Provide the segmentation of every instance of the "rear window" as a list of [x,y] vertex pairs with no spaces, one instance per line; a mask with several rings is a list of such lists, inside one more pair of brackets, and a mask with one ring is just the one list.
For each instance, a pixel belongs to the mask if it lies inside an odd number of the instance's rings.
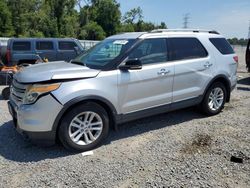
[[73,42],[64,41],[60,41],[59,44],[59,49],[62,50],[74,50],[74,47],[78,46]]
[[39,50],[53,50],[53,42],[45,41],[38,41],[40,42],[36,42],[36,49]]
[[209,39],[212,44],[219,50],[221,54],[225,55],[230,54],[234,54],[234,50],[233,49],[229,43],[225,38],[211,38]]
[[31,49],[31,43],[29,42],[13,42],[13,50],[16,51],[30,51]]
[[171,44],[171,49],[169,55],[171,60],[183,60],[188,59],[203,58],[208,56],[208,54],[206,50],[201,43],[197,38],[170,38],[168,39],[170,46]]

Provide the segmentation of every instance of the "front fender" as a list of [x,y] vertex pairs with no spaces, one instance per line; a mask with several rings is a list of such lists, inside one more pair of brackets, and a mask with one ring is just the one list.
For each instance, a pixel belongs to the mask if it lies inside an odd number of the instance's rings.
[[64,104],[63,108],[61,110],[57,116],[54,123],[52,128],[53,132],[57,132],[57,129],[59,125],[60,121],[65,113],[69,110],[74,106],[78,104],[83,103],[89,101],[94,101],[100,104],[104,104],[109,109],[105,109],[109,112],[111,112],[112,120],[114,124],[115,128],[116,129],[117,129],[116,124],[117,126],[117,112],[115,108],[111,102],[104,98],[99,96],[91,95],[89,96],[78,96],[78,97],[71,100]]

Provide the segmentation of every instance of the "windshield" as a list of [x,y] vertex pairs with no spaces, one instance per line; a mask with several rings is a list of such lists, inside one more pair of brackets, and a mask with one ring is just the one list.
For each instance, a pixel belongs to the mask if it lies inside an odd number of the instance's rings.
[[82,64],[87,66],[91,68],[101,69],[106,65],[110,63],[125,52],[134,44],[135,40],[136,39],[106,39],[87,51],[76,58],[77,59],[72,60],[72,63]]

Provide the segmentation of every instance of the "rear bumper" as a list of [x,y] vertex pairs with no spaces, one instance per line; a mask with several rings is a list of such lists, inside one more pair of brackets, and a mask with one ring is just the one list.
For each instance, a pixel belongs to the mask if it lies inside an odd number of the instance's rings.
[[231,83],[231,91],[232,91],[236,88],[237,82],[237,76],[236,75],[234,76],[230,79]]
[[231,86],[231,91],[233,91],[236,87],[237,84],[235,84]]

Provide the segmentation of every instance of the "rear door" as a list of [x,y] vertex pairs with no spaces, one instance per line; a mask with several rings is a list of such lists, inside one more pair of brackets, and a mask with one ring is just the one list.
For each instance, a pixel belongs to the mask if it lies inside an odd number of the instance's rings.
[[58,48],[57,59],[59,60],[63,60],[68,62],[73,59],[77,56],[77,51],[76,53],[75,47],[77,47],[77,45],[74,41],[64,40],[66,41],[60,40],[58,42]]
[[168,39],[170,51],[170,57],[171,61],[175,63],[175,72],[173,88],[173,102],[176,102],[193,98],[200,96],[203,92],[204,88],[207,84],[208,80],[210,80],[213,73],[213,57],[210,56],[207,51],[198,39],[194,37],[174,37]]
[[55,61],[56,59],[56,53],[55,46],[53,42],[54,41],[48,40],[43,40],[39,41],[39,40],[35,42],[35,46],[36,54],[40,56],[43,59],[48,59],[50,61]]
[[172,91],[174,71],[174,64],[168,62],[167,48],[166,39],[156,38],[152,39],[146,39],[139,44],[131,53],[127,59],[140,59],[142,63],[142,70],[137,70],[121,71],[118,75],[118,98],[120,110],[123,114],[127,114],[133,112],[154,107],[170,104],[172,100]]

